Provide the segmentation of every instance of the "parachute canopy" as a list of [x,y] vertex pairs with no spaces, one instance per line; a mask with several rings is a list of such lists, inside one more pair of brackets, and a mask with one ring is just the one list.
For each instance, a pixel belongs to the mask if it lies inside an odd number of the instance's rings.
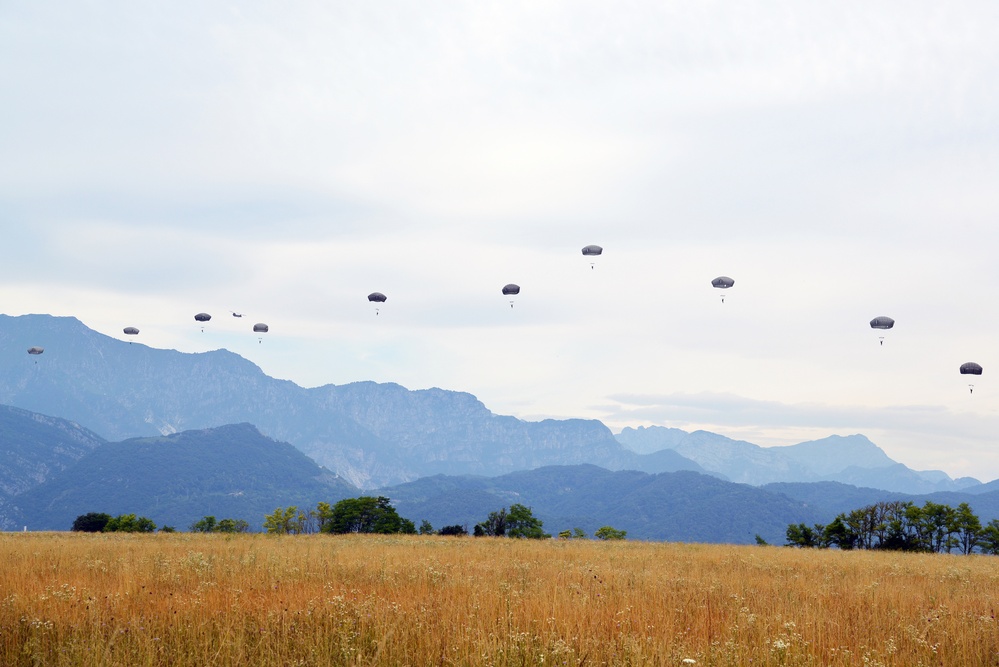
[[135,327],[126,327],[123,329],[123,333],[127,335],[136,335],[139,333],[139,329]]
[[982,366],[976,363],[972,362],[967,362],[960,366],[960,374],[981,375],[983,371]]
[[585,256],[598,256],[602,254],[602,247],[598,245],[588,245],[582,248],[582,254]]
[[725,289],[729,288],[733,286],[735,281],[731,278],[726,276],[721,276],[716,278],[711,281],[712,286],[716,288]]
[[504,286],[501,292],[505,295],[515,295],[519,294],[520,290],[520,286],[512,283]]
[[39,355],[44,352],[44,348],[35,346],[31,346],[33,347],[28,348],[27,353],[31,355]]
[[206,313],[202,313],[195,314],[194,319],[199,322],[206,322],[211,320],[211,315]]
[[368,298],[369,302],[373,302],[382,303],[386,302],[387,298],[385,295],[379,292],[374,292],[369,294],[367,298]]
[[268,325],[264,323],[257,323],[253,325],[253,331],[257,333],[265,333],[269,331]]
[[885,316],[879,316],[871,320],[870,323],[871,328],[886,330],[893,328],[895,322],[892,318]]

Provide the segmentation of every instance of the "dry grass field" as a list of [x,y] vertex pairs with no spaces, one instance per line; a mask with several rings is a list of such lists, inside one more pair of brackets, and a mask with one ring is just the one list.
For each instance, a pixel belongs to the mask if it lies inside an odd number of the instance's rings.
[[172,665],[829,665],[966,666],[999,664],[999,559],[993,557],[795,550],[773,547],[408,536],[320,536],[270,537],[262,535],[0,533],[0,665]]

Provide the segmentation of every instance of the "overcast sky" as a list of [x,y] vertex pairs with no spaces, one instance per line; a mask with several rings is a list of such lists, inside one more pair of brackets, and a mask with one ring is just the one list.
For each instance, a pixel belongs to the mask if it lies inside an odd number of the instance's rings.
[[[999,479],[999,266],[994,249],[999,245],[999,4],[992,2],[465,2],[38,2],[0,5],[0,312],[75,315],[91,328],[122,339],[123,326],[137,326],[146,345],[196,352],[223,347],[243,355],[272,376],[311,386],[367,380],[472,392],[492,411],[525,419],[595,417],[614,430],[644,424],[708,430],[767,446],[861,432],[909,467]],[[971,394],[957,368],[968,360],[986,368]],[[897,320],[881,346],[868,322],[881,314]],[[709,281],[721,274],[736,279],[724,302]],[[605,247],[593,268],[580,251],[587,243]],[[512,309],[500,289],[512,281],[523,288]],[[389,297],[377,315],[365,296],[377,289]],[[203,334],[192,317],[201,310],[214,315]],[[261,343],[250,330],[256,321],[271,326]]]

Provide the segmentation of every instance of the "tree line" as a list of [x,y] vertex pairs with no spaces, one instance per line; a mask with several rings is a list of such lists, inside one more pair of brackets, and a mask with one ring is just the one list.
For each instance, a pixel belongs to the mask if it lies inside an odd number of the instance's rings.
[[[301,509],[296,506],[279,507],[264,517],[263,528],[265,533],[294,535],[318,533],[335,534],[363,533],[386,534],[431,534],[457,536],[469,535],[467,526],[458,524],[445,526],[437,530],[425,519],[418,529],[413,521],[400,516],[387,497],[362,496],[338,501],[334,504],[319,502],[313,509]],[[549,539],[551,535],[544,532],[542,520],[534,516],[531,508],[521,504],[514,504],[490,513],[485,520],[474,525],[472,535],[536,539]],[[76,517],[72,527],[72,531],[101,532],[154,532],[157,526],[149,519],[131,514],[114,517],[104,513],[90,513]],[[224,518],[220,520],[213,516],[205,516],[189,526],[190,532],[213,533],[250,533],[250,524],[242,519]],[[603,540],[624,539],[627,533],[607,525],[594,532],[594,537]],[[579,528],[559,533],[560,539],[582,539],[588,536]],[[173,528],[165,525],[160,531],[173,532]]]
[[984,526],[966,502],[960,503],[956,508],[927,500],[921,507],[910,501],[882,501],[836,516],[830,524],[809,526],[803,523],[789,525],[786,532],[786,546],[806,548],[873,549],[921,552],[970,554],[976,552],[999,555],[999,519],[994,519]]

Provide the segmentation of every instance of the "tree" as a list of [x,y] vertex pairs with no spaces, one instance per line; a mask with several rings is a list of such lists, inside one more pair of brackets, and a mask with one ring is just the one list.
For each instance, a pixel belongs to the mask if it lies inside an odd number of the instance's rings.
[[986,554],[999,555],[999,519],[992,519],[982,530],[980,534],[978,544],[981,550]]
[[982,534],[982,527],[979,519],[972,511],[967,502],[961,502],[955,510],[954,525],[957,538],[957,545],[961,550],[962,554],[966,555],[971,554],[981,538]]
[[321,533],[328,533],[332,531],[330,529],[332,520],[333,512],[332,506],[326,502],[319,502],[316,507],[315,514],[317,518],[318,526],[318,531]]
[[133,513],[131,514],[123,514],[110,519],[104,527],[103,532],[144,532],[146,533],[155,532],[156,528],[156,524],[151,520],[145,517],[138,517]]
[[291,506],[285,509],[278,507],[271,515],[265,515],[264,526],[264,530],[269,534],[298,534],[302,532],[302,527],[298,517],[298,510],[297,506]]
[[200,520],[191,524],[190,528],[191,532],[214,533],[240,533],[249,532],[249,524],[245,520],[226,518],[216,522],[215,516],[205,516]]
[[822,534],[824,527],[820,526],[812,528],[803,523],[797,524],[790,524],[786,531],[786,545],[801,548],[814,548],[820,546],[819,537]]
[[215,531],[217,523],[215,516],[207,515],[198,521],[191,524],[189,528],[191,532],[209,533]]
[[434,534],[434,530],[431,523],[425,519],[420,522],[419,534],[424,535],[430,535]]
[[506,507],[498,511],[491,512],[485,521],[480,523],[475,526],[475,536],[491,536],[500,537],[505,536],[507,529],[507,516]]
[[416,528],[412,521],[400,517],[388,498],[382,496],[376,497],[365,496],[357,498],[341,500],[332,507],[328,523],[324,525],[324,532],[335,534],[358,533],[377,533],[384,534],[397,533],[416,534]]
[[74,521],[70,530],[84,532],[102,532],[107,524],[112,518],[109,514],[92,512],[84,515],[79,515]]
[[587,535],[581,528],[576,527],[572,531],[568,530],[563,530],[558,534],[558,538],[567,540],[576,539],[586,539]]
[[828,547],[834,546],[842,550],[852,550],[857,542],[857,537],[850,529],[844,521],[844,515],[840,514],[831,522],[825,526],[822,535],[822,542],[823,546]]
[[594,535],[597,539],[604,540],[624,540],[626,536],[627,531],[619,530],[608,525],[600,528],[595,531]]
[[534,517],[531,509],[521,504],[512,504],[506,517],[507,523],[507,536],[516,538],[520,537],[534,539],[543,539],[552,537],[542,530],[543,522],[539,519]]
[[454,524],[456,525],[444,526],[437,533],[442,536],[468,536],[468,531],[466,526]]

